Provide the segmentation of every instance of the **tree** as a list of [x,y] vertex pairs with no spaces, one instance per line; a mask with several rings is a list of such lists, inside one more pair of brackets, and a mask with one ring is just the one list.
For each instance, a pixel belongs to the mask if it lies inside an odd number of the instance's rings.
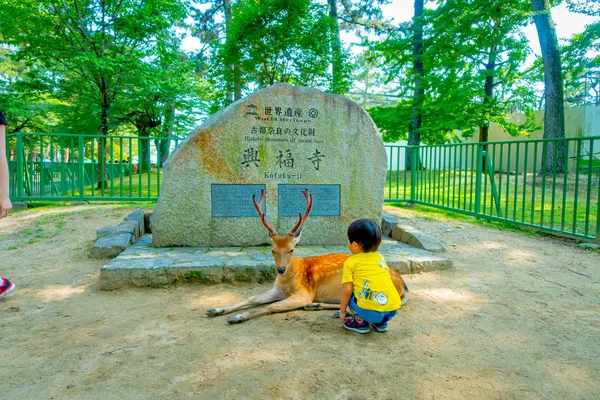
[[[422,123],[422,113],[425,90],[422,82],[424,78],[423,53],[423,28],[422,19],[424,8],[424,0],[414,0],[414,7],[413,25],[412,29],[413,37],[412,39],[413,49],[412,53],[413,61],[412,65],[413,69],[414,81],[413,96],[411,108],[410,123],[410,128],[408,138],[408,146],[419,146],[420,142],[420,130]],[[412,152],[408,151],[406,157],[406,170],[411,169],[412,163]]]
[[[212,65],[211,60],[218,51],[218,49],[227,39],[227,33],[231,26],[232,8],[235,3],[231,0],[202,0],[195,2],[197,5],[191,8],[191,15],[194,21],[192,28],[192,34],[200,39],[204,46],[197,52],[195,56],[199,63],[197,71],[199,75],[205,78]],[[226,76],[232,79],[224,82],[212,82],[219,87],[223,86],[223,93],[218,93],[217,96],[224,95],[220,105],[227,105],[241,98],[241,85],[239,73],[239,66],[235,64],[231,64],[224,67],[230,71]]]
[[398,82],[399,94],[404,99],[412,96],[412,119],[404,121],[397,121],[400,127],[411,131],[413,138],[410,144],[427,143],[442,143],[457,139],[456,131],[460,131],[463,136],[470,136],[475,128],[479,128],[481,141],[487,141],[487,133],[491,121],[500,124],[508,133],[516,135],[534,128],[532,121],[521,127],[506,121],[506,116],[511,110],[515,99],[523,93],[520,71],[528,53],[527,43],[519,28],[526,23],[526,9],[520,0],[499,1],[467,0],[463,1],[445,0],[435,9],[420,10],[420,0],[416,2],[416,17],[410,26],[400,25],[395,32],[372,48],[386,60],[384,67],[390,76]]
[[[103,136],[107,136],[112,125],[111,110],[116,101],[122,96],[125,83],[136,75],[138,66],[149,54],[157,37],[169,35],[172,25],[185,16],[185,8],[180,0],[124,0],[120,1],[102,0],[24,0],[20,1],[0,0],[0,18],[5,21],[18,20],[17,24],[2,24],[0,31],[6,42],[18,48],[17,56],[29,62],[39,62],[46,69],[55,74],[58,95],[69,100],[84,98],[89,107],[80,107],[78,111],[97,117],[97,132]],[[98,159],[100,163],[99,176],[103,175],[105,159],[105,138],[99,148]],[[101,177],[99,185],[104,183]]]
[[[534,15],[534,20],[538,34],[542,54],[544,70],[545,103],[544,114],[544,139],[559,138],[564,138],[564,100],[562,73],[560,55],[554,23],[551,17],[549,0],[532,0]],[[565,167],[565,145],[563,141],[550,143],[544,147],[543,156],[544,164],[541,173],[563,172]]]
[[[207,110],[202,100],[206,97],[206,90],[201,79],[195,74],[194,65],[185,55],[179,51],[179,40],[173,37],[157,38],[153,55],[140,63],[135,78],[128,81],[124,87],[125,92],[121,100],[115,109],[118,120],[132,125],[140,138],[165,137],[183,133],[182,129],[187,133],[192,124],[197,120],[200,113],[206,114]],[[140,171],[150,170],[150,147],[151,141],[147,139],[141,139],[139,143],[140,155],[138,162]],[[155,144],[160,154],[162,164],[168,155],[169,147],[169,139],[155,139]]]
[[600,105],[600,21],[587,26],[585,30],[569,39],[566,45],[560,47],[561,58],[562,62],[563,80],[565,88],[565,98],[566,106],[579,106],[587,104],[596,105]]
[[330,29],[331,69],[332,73],[329,91],[333,93],[347,93],[351,86],[352,70],[352,65],[349,61],[349,54],[347,50],[343,48],[340,31],[351,31],[355,33],[366,41],[370,40],[363,34],[366,32],[377,32],[391,27],[383,17],[380,5],[389,3],[389,0],[359,0],[355,1],[339,0],[327,0],[328,8],[328,14],[331,19]]
[[330,60],[328,28],[330,21],[323,11],[323,7],[308,0],[267,0],[259,2],[252,0],[240,0],[232,9],[231,27],[227,32],[227,39],[218,50],[216,70],[225,82],[234,79],[231,69],[226,66],[237,64],[242,90],[251,90],[268,86],[280,82],[286,82],[308,86],[325,86],[331,77],[327,70]]

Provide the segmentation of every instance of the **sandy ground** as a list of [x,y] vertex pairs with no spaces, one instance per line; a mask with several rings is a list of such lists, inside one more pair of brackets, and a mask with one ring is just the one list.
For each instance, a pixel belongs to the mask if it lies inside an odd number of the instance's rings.
[[95,237],[95,229],[117,223],[131,210],[114,205],[30,209],[0,221],[0,274],[13,279],[19,288],[0,302],[0,399],[136,399],[140,398],[293,399],[587,399],[600,397],[600,252],[580,249],[573,241],[485,227],[404,209],[390,209],[408,219],[409,223],[444,240],[456,265],[454,270],[404,276],[411,290],[411,300],[390,324],[390,332],[361,335],[344,330],[330,311],[310,312],[301,310],[268,316],[237,325],[227,325],[225,317],[207,318],[203,314],[210,307],[227,305],[268,289],[271,285],[186,285],[156,289],[129,289],[111,292],[98,290],[99,268],[109,260],[91,260],[86,255]]

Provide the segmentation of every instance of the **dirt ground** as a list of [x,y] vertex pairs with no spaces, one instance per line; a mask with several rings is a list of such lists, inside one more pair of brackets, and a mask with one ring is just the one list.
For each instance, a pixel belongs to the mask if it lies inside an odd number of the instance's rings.
[[[127,289],[109,292],[98,289],[99,268],[109,261],[87,258],[97,228],[118,223],[132,209],[110,204],[29,209],[0,221],[0,274],[14,280],[18,290],[0,301],[0,399],[136,399],[141,398],[264,399],[586,399],[600,397],[600,252],[578,248],[574,241],[488,227],[405,209],[391,209],[417,228],[443,239],[456,266],[453,270],[405,276],[412,298],[390,325],[390,332],[361,335],[344,330],[331,311],[310,312],[301,310],[268,316],[236,325],[227,325],[225,317],[205,318],[206,309],[229,304],[268,289],[270,285],[184,285],[154,289]],[[306,229],[317,228],[308,222]]]

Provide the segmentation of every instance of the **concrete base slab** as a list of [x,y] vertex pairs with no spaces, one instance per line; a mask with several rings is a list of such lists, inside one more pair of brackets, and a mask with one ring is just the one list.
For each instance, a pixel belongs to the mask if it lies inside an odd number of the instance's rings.
[[[153,248],[151,235],[146,235],[114,259],[107,265],[101,268],[100,281],[102,289],[111,290],[126,286],[159,286],[185,281],[212,283],[242,281],[254,282],[274,281],[276,274],[270,247],[170,248]],[[389,266],[402,274],[407,274],[452,268],[452,260],[393,240],[384,239],[379,250],[385,258]],[[332,253],[348,253],[347,246],[298,246],[294,253],[297,258]]]

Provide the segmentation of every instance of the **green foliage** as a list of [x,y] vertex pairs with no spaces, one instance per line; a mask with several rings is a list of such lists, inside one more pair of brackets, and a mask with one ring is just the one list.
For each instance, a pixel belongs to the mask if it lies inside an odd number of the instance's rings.
[[407,140],[407,138],[409,127],[409,121],[411,110],[411,102],[407,100],[401,100],[393,107],[386,106],[380,107],[374,107],[367,110],[381,132],[384,142],[395,142],[401,140]]
[[240,80],[245,89],[253,89],[262,88],[280,82],[289,82],[297,85],[314,86],[327,86],[329,79],[327,71],[330,63],[329,38],[331,21],[325,14],[324,7],[307,0],[269,0],[258,2],[251,0],[240,0],[233,8],[230,28],[227,33],[227,40],[219,50],[218,54],[221,71],[226,80],[234,80],[233,71],[226,66],[233,65],[239,67]]
[[[11,51],[10,58],[25,67],[11,86],[3,91],[4,95],[19,99],[24,97],[38,101],[53,99],[56,104],[53,110],[61,119],[55,126],[37,130],[59,130],[68,132],[105,134],[117,128],[121,120],[113,117],[146,107],[160,107],[160,102],[169,101],[174,104],[180,96],[173,94],[173,86],[164,85],[167,76],[177,76],[179,82],[190,74],[181,73],[183,59],[174,62],[173,53],[178,53],[179,40],[172,29],[175,23],[184,19],[186,12],[185,3],[179,0],[148,0],[102,1],[98,0],[68,1],[0,0],[0,18],[4,21],[19,21],[19,23],[0,25],[0,36]],[[17,104],[14,108],[22,113],[32,112]],[[188,89],[192,84],[182,85],[181,90]],[[38,97],[30,96],[37,91]],[[148,104],[147,99],[151,99],[153,104]]]
[[[425,96],[422,100],[423,123],[420,130],[422,140],[426,143],[441,143],[453,140],[456,131],[461,131],[463,136],[471,136],[475,128],[488,126],[492,122],[500,123],[511,134],[517,134],[531,126],[518,127],[505,119],[517,103],[521,105],[521,111],[528,112],[532,109],[532,104],[524,104],[519,100],[527,90],[520,73],[529,51],[527,41],[520,29],[528,22],[529,5],[519,0],[499,1],[468,0],[459,2],[455,0],[440,0],[436,9],[426,10],[422,19],[424,30],[423,54],[424,74],[420,83],[425,90]],[[384,58],[389,81],[394,80],[401,87],[400,96],[407,97],[412,93],[414,76],[412,70],[412,32],[409,25],[400,25],[397,30],[372,47],[373,53]],[[387,136],[390,141],[405,138],[408,130],[407,108],[404,104],[386,113],[395,115],[395,133]],[[382,110],[372,110],[381,114]],[[384,131],[392,132],[384,127]]]

